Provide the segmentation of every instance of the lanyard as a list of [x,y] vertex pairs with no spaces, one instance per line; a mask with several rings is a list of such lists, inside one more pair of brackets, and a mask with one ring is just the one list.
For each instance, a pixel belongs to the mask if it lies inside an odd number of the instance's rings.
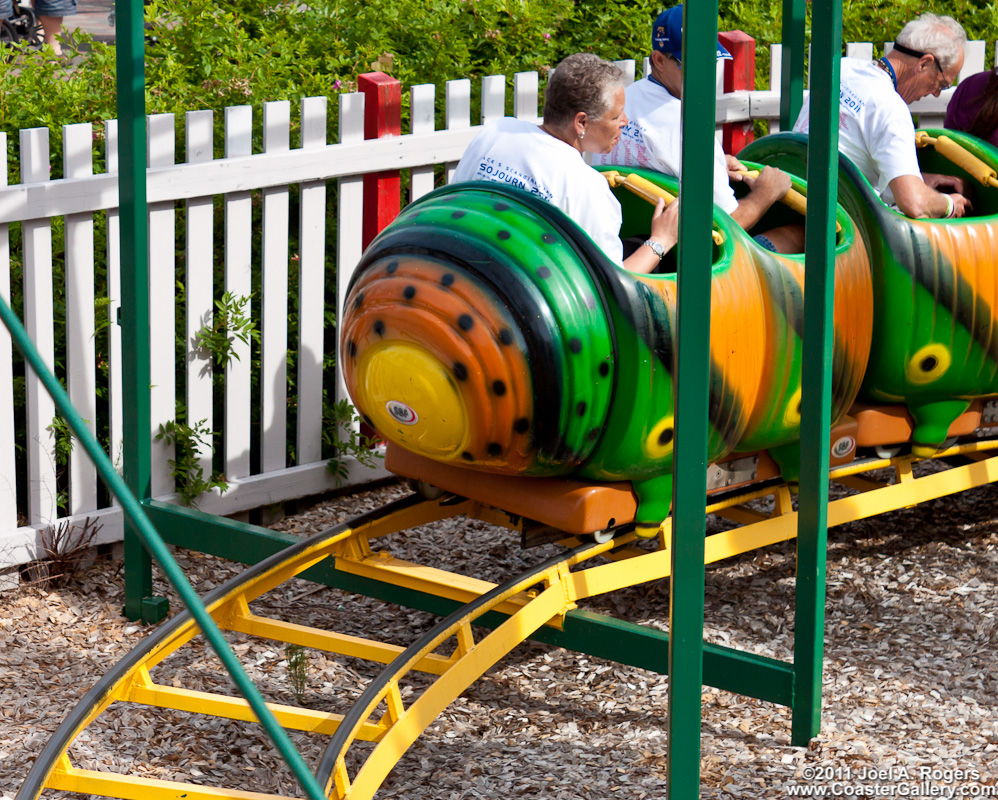
[[883,57],[884,58],[877,59],[876,63],[884,70],[888,73],[892,81],[895,91],[897,91],[898,81],[895,71],[887,58]]

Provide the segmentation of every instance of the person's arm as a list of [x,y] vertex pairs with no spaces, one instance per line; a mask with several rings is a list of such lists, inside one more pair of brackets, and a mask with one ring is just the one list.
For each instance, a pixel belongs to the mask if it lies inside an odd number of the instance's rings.
[[917,175],[902,175],[890,181],[889,186],[899,210],[907,216],[914,218],[926,218],[963,217],[972,207],[971,203],[961,194],[941,194],[930,187]]
[[[651,232],[648,238],[661,244],[667,253],[678,241],[678,223],[679,205],[678,201],[674,201],[666,208],[664,201],[660,199],[653,214],[651,224]],[[650,247],[643,245],[622,263],[628,271],[645,274],[650,273],[660,264],[660,258]]]
[[900,212],[911,218],[939,218],[963,216],[973,208],[968,199],[959,193],[943,194],[937,191],[923,178],[914,145],[915,131],[910,111],[895,93],[889,102],[878,102],[869,109],[869,115],[864,134],[871,155],[881,176],[896,176],[889,180],[888,185]]
[[731,216],[744,230],[751,230],[758,222],[768,209],[788,192],[792,185],[789,175],[778,169],[766,165],[757,178],[744,177],[744,181],[751,189],[750,193],[741,199]]
[[968,198],[972,196],[972,185],[969,180],[958,176],[938,173],[922,173],[922,180],[931,188],[938,192],[956,193]]

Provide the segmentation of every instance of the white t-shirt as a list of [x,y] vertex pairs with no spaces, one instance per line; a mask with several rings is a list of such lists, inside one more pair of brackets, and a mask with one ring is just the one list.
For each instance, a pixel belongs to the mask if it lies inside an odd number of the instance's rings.
[[[839,151],[849,157],[887,203],[893,203],[893,197],[888,187],[891,181],[903,175],[921,176],[916,151],[913,120],[907,104],[895,90],[890,75],[872,62],[851,58],[842,58],[841,63],[839,128]],[[809,99],[806,99],[793,130],[808,133],[810,121]]]
[[[630,84],[625,91],[625,113],[629,121],[618,142],[609,154],[593,156],[594,164],[615,164],[641,167],[659,171],[677,177],[681,177],[682,157],[681,101],[668,92],[664,87],[646,78]],[[713,201],[730,215],[737,207],[738,202],[730,185],[724,152],[715,137],[713,185]]]
[[578,150],[542,130],[535,124],[512,118],[502,118],[485,127],[468,146],[453,175],[453,181],[485,180],[509,184],[537,195],[561,209],[589,235],[611,260],[622,264],[623,250],[619,235],[622,219],[621,206],[611,191],[607,180],[587,164]]

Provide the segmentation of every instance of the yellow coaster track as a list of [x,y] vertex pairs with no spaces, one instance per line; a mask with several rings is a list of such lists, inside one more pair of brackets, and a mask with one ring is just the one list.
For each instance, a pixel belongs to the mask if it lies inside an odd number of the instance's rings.
[[[522,529],[524,522],[478,501],[448,495],[433,501],[414,495],[334,527],[257,564],[203,598],[205,606],[221,629],[387,664],[346,715],[277,704],[268,704],[283,727],[331,737],[315,774],[329,797],[339,800],[371,798],[402,755],[443,709],[499,660],[544,625],[560,627],[579,600],[668,576],[671,570],[669,522],[663,525],[653,550],[634,547],[630,524],[616,530],[612,539],[600,543],[567,536],[561,543],[571,548],[501,585],[396,559],[384,551],[372,551],[369,542],[385,535],[460,515]],[[154,678],[153,671],[200,632],[186,611],[167,623],[121,661],[83,699],[47,744],[15,799],[33,800],[49,789],[136,800],[241,798],[245,800],[282,797],[238,788],[221,788],[98,771],[74,766],[68,751],[79,734],[114,703],[132,703],[249,722],[255,717],[244,699],[223,694],[188,690]],[[444,597],[464,604],[408,648],[263,617],[249,611],[251,601],[329,558],[340,571]],[[829,525],[840,525],[998,480],[998,456],[990,455],[998,441],[977,441],[942,450],[937,457],[963,462],[949,469],[914,476],[912,456],[865,460],[832,471],[831,479],[857,493],[829,502]],[[708,506],[708,511],[741,523],[741,527],[706,537],[707,563],[795,537],[798,526],[790,490],[785,483],[734,490]],[[348,770],[346,753],[356,740],[376,743],[360,767]],[[473,627],[486,612],[504,613],[506,620],[476,641]],[[402,682],[413,671],[436,676],[419,694],[403,691]],[[886,484],[862,473],[891,467],[896,480]],[[775,498],[772,511],[767,514],[746,504],[768,495]],[[438,652],[452,641],[450,655]]]

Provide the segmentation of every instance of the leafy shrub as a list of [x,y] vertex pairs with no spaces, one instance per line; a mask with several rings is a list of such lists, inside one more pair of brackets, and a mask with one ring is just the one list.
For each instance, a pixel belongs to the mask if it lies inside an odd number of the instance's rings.
[[[176,490],[184,504],[189,507],[196,506],[198,497],[203,493],[215,488],[223,491],[229,487],[221,473],[215,472],[206,477],[199,459],[199,450],[209,444],[213,434],[207,427],[206,420],[201,420],[192,425],[172,420],[160,424],[156,439],[175,446],[176,458],[168,461],[175,481]],[[178,418],[182,419],[185,415],[182,408],[178,408]]]

